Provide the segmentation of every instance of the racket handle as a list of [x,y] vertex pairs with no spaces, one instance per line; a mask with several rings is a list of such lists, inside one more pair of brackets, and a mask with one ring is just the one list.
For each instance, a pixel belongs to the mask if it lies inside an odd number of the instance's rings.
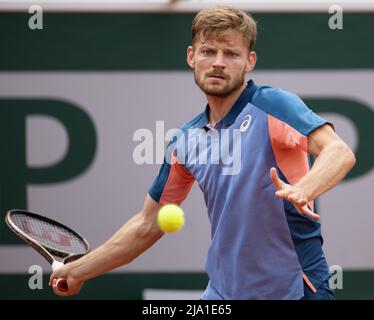
[[56,284],[57,287],[59,291],[64,292],[65,292],[69,290],[67,282],[65,279],[57,279]]
[[[68,285],[66,279],[57,279],[56,282],[56,287],[57,287],[59,291],[64,292],[68,291]],[[54,271],[64,266],[64,263],[60,262],[61,261],[54,260],[51,266],[53,271]]]

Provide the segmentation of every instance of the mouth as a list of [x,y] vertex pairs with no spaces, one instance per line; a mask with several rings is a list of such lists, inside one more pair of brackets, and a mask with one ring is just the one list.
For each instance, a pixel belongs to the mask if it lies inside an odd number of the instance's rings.
[[219,79],[223,79],[224,81],[225,77],[221,75],[208,75],[208,78]]

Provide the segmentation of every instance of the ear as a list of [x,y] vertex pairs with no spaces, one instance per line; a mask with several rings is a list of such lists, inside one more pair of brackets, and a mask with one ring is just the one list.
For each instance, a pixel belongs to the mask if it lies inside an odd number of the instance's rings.
[[251,51],[248,56],[246,68],[247,73],[248,72],[253,70],[255,66],[257,60],[257,56],[255,51]]
[[194,69],[195,65],[195,63],[194,50],[192,46],[188,46],[187,51],[187,62],[189,66],[193,69]]

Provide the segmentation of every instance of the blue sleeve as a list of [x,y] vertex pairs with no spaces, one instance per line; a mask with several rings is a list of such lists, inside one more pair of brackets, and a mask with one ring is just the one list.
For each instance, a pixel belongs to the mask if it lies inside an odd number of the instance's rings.
[[171,158],[174,147],[172,147],[176,144],[177,138],[176,136],[173,136],[171,140],[167,145],[166,150],[164,156],[163,164],[162,164],[156,177],[155,178],[153,183],[148,192],[151,197],[157,202],[160,202],[160,200],[170,173],[171,167]]
[[259,86],[253,96],[252,103],[257,107],[276,118],[286,123],[305,136],[308,136],[311,132],[325,124],[332,124],[315,113],[309,108],[304,103],[297,95],[282,89],[278,89],[266,86]]
[[170,169],[170,164],[164,162],[161,167],[158,174],[154,180],[154,181],[148,192],[152,199],[159,203],[167,180],[169,175]]

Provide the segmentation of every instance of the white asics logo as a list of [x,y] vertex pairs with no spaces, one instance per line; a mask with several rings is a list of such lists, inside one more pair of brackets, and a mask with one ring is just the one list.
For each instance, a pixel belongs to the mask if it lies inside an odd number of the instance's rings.
[[251,122],[251,115],[246,115],[243,119],[243,121],[240,126],[240,130],[241,132],[245,132],[249,127]]

